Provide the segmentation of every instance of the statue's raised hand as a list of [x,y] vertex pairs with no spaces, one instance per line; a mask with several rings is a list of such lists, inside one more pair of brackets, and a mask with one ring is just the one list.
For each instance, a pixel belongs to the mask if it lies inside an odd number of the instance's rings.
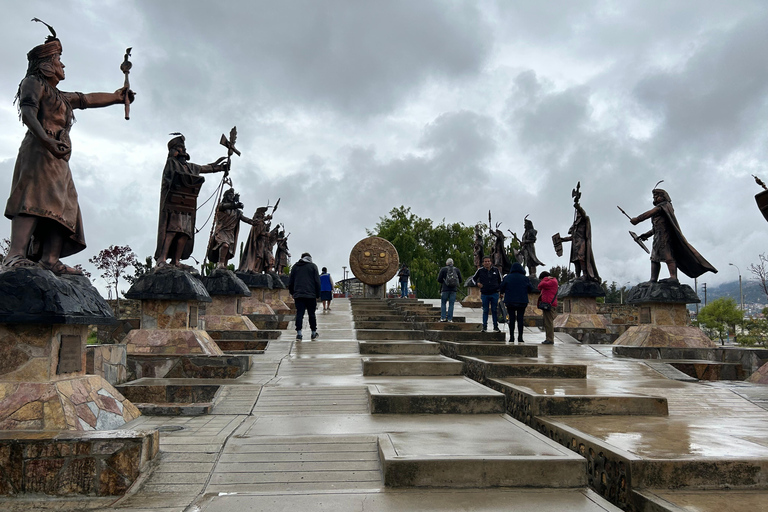
[[118,100],[117,103],[125,103],[125,98],[126,92],[128,95],[128,99],[130,103],[134,103],[136,93],[127,87],[123,87],[115,91],[115,95],[116,95]]

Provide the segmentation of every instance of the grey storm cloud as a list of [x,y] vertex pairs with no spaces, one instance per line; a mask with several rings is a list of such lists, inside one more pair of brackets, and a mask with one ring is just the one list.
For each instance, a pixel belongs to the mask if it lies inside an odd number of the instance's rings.
[[[744,268],[765,250],[768,228],[754,205],[752,173],[768,179],[768,71],[763,59],[768,5],[755,0],[658,2],[593,0],[538,2],[498,1],[268,1],[130,0],[122,3],[29,1],[16,4],[0,21],[6,43],[0,49],[0,188],[9,189],[16,153],[25,131],[11,102],[26,67],[26,52],[45,38],[45,28],[27,21],[35,15],[54,25],[62,41],[67,74],[61,90],[110,91],[123,85],[119,65],[127,45],[134,48],[131,84],[138,94],[130,122],[123,121],[121,107],[76,112],[71,167],[80,198],[89,248],[71,261],[80,264],[109,244],[129,244],[142,259],[155,251],[160,179],[171,131],[184,132],[193,162],[206,164],[225,154],[218,137],[237,124],[242,157],[233,157],[231,176],[249,215],[259,206],[282,199],[274,221],[285,223],[295,255],[309,249],[316,261],[338,275],[351,247],[391,209],[404,204],[419,216],[468,224],[486,220],[489,208],[504,229],[521,230],[523,216],[530,214],[539,232],[538,255],[547,265],[568,264],[555,255],[548,237],[568,230],[573,214],[570,190],[581,180],[584,207],[592,219],[595,255],[602,277],[622,283],[647,279],[648,259],[626,233],[631,227],[616,205],[635,216],[651,206],[650,188],[663,178],[686,238],[722,272],[709,278],[714,283],[735,278],[723,271],[731,261]],[[210,224],[203,225],[213,206],[211,202],[200,208],[195,258],[202,261]],[[207,176],[200,203],[216,191],[221,175]]]

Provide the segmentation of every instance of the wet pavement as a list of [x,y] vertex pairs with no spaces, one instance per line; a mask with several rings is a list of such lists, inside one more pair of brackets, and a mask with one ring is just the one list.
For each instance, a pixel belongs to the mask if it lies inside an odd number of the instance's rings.
[[[318,312],[320,339],[295,343],[291,329],[270,343],[265,353],[253,356],[253,368],[238,379],[215,381],[222,386],[210,415],[197,417],[140,417],[125,428],[161,427],[161,454],[154,466],[124,498],[60,499],[33,497],[0,500],[0,510],[59,510],[183,511],[282,510],[510,510],[531,511],[594,511],[619,510],[584,485],[564,489],[544,481],[543,489],[425,489],[386,488],[379,445],[385,437],[395,457],[421,459],[517,457],[581,459],[574,452],[503,414],[370,414],[369,392],[411,396],[497,394],[466,377],[364,376],[349,301],[335,300],[331,313]],[[510,379],[540,394],[555,396],[596,395],[659,396],[668,400],[669,416],[560,416],[549,419],[632,460],[749,461],[768,467],[768,387],[738,382],[686,382],[667,377],[658,363],[613,357],[610,347],[578,345],[570,336],[557,332],[554,346],[539,345],[545,335],[537,329],[525,329],[525,344],[537,344],[539,357],[509,358],[519,363],[587,364],[587,379]],[[759,510],[768,493],[751,490],[716,491],[645,489],[664,510]],[[457,306],[456,315],[467,316],[467,322],[479,322],[481,312]]]

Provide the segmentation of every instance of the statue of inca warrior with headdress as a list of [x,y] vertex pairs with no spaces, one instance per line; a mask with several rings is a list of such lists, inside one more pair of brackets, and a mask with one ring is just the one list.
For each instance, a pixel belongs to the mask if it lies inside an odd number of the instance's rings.
[[580,181],[572,192],[572,196],[574,199],[574,207],[575,211],[573,223],[568,232],[570,236],[559,239],[563,242],[571,241],[570,261],[574,264],[574,271],[577,279],[580,279],[600,283],[600,277],[596,268],[592,248],[591,221],[582,207],[579,202],[581,196]]
[[522,265],[527,268],[529,276],[536,276],[536,267],[544,265],[536,256],[535,248],[535,244],[537,240],[537,231],[534,227],[532,222],[527,215],[524,219],[524,231],[518,253],[522,258]]
[[207,253],[208,260],[217,264],[217,268],[226,268],[229,260],[233,257],[237,242],[241,221],[254,226],[255,221],[243,215],[243,205],[240,201],[240,197],[233,188],[229,188],[224,194],[221,202],[217,209],[213,234],[209,241]]
[[227,157],[222,157],[212,164],[200,165],[189,162],[190,157],[185,148],[185,138],[182,134],[174,133],[175,137],[169,141],[167,145],[169,152],[163,172],[161,190],[157,243],[155,255],[158,269],[168,265],[166,259],[171,258],[171,265],[191,271],[195,268],[181,264],[180,260],[189,258],[194,248],[195,225],[198,193],[205,179],[200,174],[229,171],[227,164],[221,164]]
[[474,266],[478,269],[482,266],[482,262],[484,254],[484,242],[482,232],[482,226],[478,223],[474,229],[474,239],[473,248]]
[[644,241],[653,236],[653,243],[651,253],[651,282],[658,282],[662,262],[666,263],[669,273],[669,278],[660,281],[675,284],[679,283],[677,275],[678,269],[691,278],[695,278],[708,271],[718,273],[716,269],[689,244],[683,235],[676,218],[669,194],[665,190],[655,187],[652,191],[654,208],[630,219],[631,224],[636,225],[645,220],[651,219],[653,229],[637,237]]
[[27,53],[28,66],[25,78],[20,83],[16,97],[20,118],[27,129],[16,160],[5,216],[11,220],[11,244],[2,266],[9,268],[40,266],[57,274],[83,274],[78,270],[65,264],[59,259],[82,251],[86,246],[78,197],[68,163],[71,155],[71,143],[69,133],[74,121],[73,110],[103,107],[133,102],[134,94],[127,86],[112,93],[103,92],[93,93],[68,92],[60,91],[56,86],[65,78],[64,65],[61,61],[62,46],[52,27],[46,24],[51,34],[44,43],[33,48]]
[[275,270],[278,274],[285,273],[285,269],[290,265],[290,254],[287,242],[290,233],[286,235],[284,227],[281,224],[281,228],[278,232],[277,237],[277,244],[274,257],[275,263]]
[[243,251],[240,260],[238,272],[262,273],[270,269],[272,256],[267,250],[269,238],[271,216],[266,213],[269,207],[258,207],[253,218],[253,223]]

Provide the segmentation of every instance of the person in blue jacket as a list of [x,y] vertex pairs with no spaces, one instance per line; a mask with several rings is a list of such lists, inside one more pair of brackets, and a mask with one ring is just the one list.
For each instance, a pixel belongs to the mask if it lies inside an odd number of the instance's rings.
[[320,292],[320,296],[322,303],[324,312],[331,310],[331,303],[333,296],[333,288],[334,284],[332,278],[328,272],[326,267],[323,267],[320,276],[320,281],[321,285]]

